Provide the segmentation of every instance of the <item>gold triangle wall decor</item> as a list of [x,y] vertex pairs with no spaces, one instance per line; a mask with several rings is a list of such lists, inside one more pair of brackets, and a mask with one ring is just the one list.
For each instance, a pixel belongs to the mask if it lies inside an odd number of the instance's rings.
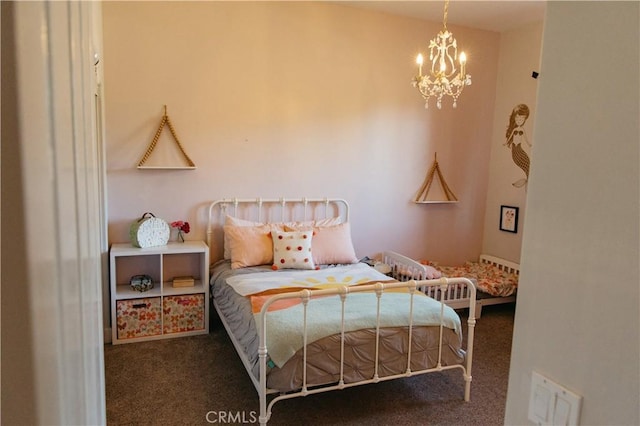
[[[427,175],[422,185],[416,195],[414,201],[416,203],[454,203],[459,201],[447,184],[441,171],[437,159],[437,154],[436,152],[434,162]],[[446,200],[428,200],[428,194],[436,174],[441,185]]]
[[[152,141],[149,145],[145,153],[137,166],[138,169],[195,169],[196,166],[186,153],[167,114],[167,107],[165,104],[164,109],[164,115]],[[164,128],[165,124],[168,125],[171,134],[176,144],[188,165],[189,166],[143,166],[154,150],[161,134]]]

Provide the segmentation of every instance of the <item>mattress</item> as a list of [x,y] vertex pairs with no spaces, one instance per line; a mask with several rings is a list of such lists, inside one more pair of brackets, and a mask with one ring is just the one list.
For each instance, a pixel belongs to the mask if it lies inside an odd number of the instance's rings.
[[[219,261],[211,267],[211,294],[218,312],[223,316],[228,328],[239,349],[243,351],[246,363],[256,378],[259,378],[259,362],[258,353],[259,339],[251,302],[248,298],[237,293],[227,282],[229,278],[242,274],[252,274],[258,272],[272,272],[269,266],[251,267],[231,270],[230,261]],[[375,329],[365,328],[345,333],[344,364],[344,379],[346,383],[370,379],[374,374],[376,338]],[[337,382],[340,376],[340,334],[334,334],[319,339],[307,345],[307,386],[331,384]],[[408,327],[404,326],[385,327],[380,330],[378,375],[382,377],[405,372],[407,368],[408,334]],[[435,367],[438,363],[440,326],[414,326],[411,347],[411,370],[417,370]],[[267,366],[267,388],[283,392],[301,389],[303,373],[303,350],[300,349],[282,365],[278,368],[272,360],[268,359]],[[443,327],[443,346],[441,362],[443,366],[460,364],[464,362],[465,353],[462,347],[462,332]]]

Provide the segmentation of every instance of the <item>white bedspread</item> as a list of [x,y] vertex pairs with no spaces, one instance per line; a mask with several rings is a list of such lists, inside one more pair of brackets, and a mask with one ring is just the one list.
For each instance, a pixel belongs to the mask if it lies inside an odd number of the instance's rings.
[[229,278],[227,282],[238,294],[246,296],[281,288],[304,288],[317,289],[356,285],[368,282],[388,281],[392,279],[363,263],[355,264],[333,267],[317,270],[303,270],[285,269],[274,271],[240,274]]

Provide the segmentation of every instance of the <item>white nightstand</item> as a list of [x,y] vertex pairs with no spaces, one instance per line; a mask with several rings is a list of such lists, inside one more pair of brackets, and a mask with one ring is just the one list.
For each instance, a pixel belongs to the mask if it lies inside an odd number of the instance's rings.
[[[141,248],[134,247],[130,244],[112,244],[110,252],[110,276],[112,343],[116,344],[183,336],[205,334],[209,332],[209,290],[208,282],[209,268],[209,247],[202,241],[186,241],[182,243],[172,242],[164,246]],[[142,292],[131,289],[130,280],[133,275],[149,275],[155,285],[152,289]],[[188,276],[194,277],[194,285],[187,287],[173,287],[173,278]]]

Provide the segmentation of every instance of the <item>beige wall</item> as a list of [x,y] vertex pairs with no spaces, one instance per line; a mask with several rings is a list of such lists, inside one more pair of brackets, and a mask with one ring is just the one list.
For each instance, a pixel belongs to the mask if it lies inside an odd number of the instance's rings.
[[536,141],[527,204],[526,230],[523,241],[521,275],[517,305],[505,422],[509,425],[526,425],[532,371],[536,371],[562,384],[584,397],[580,425],[639,425],[640,373],[639,200],[639,77],[640,2],[548,2],[535,129]]
[[[513,185],[527,176],[514,162],[511,149],[506,146],[506,132],[512,110],[521,103],[529,107],[530,115],[523,126],[532,147],[523,142],[522,147],[530,158],[535,142],[534,127],[536,112],[536,97],[539,79],[532,78],[532,71],[540,72],[540,57],[543,23],[537,23],[500,34],[500,53],[498,69],[498,77],[491,149],[491,162],[484,225],[483,252],[519,263],[526,210],[526,201],[528,185],[522,186]],[[502,205],[519,207],[519,216],[517,234],[499,230],[500,209]],[[530,168],[536,168],[533,163]]]
[[[188,239],[205,239],[205,209],[208,202],[221,197],[336,196],[346,198],[352,206],[352,230],[357,256],[373,255],[388,248],[414,257],[457,263],[477,257],[481,250],[493,115],[497,73],[499,34],[449,26],[469,55],[468,68],[474,82],[462,95],[455,110],[446,99],[444,109],[424,109],[422,99],[409,83],[416,71],[414,57],[441,28],[441,23],[432,23],[326,3],[306,2],[105,2],[104,7],[105,90],[108,175],[109,242],[127,241],[129,223],[147,210],[167,220],[187,219],[194,228]],[[135,167],[157,130],[165,105],[181,141],[198,168],[194,171],[139,171]],[[411,202],[433,161],[435,151],[444,174],[461,203],[454,205],[416,205]],[[171,139],[161,140],[159,145],[170,146]]]

